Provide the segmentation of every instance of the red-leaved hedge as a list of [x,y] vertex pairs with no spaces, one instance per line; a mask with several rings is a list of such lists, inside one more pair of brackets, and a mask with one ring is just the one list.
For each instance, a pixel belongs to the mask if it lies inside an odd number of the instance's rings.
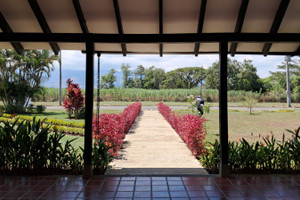
[[[98,126],[97,125],[98,120],[97,117],[94,118],[93,123],[93,138],[96,139],[104,139],[106,146],[113,146],[109,151],[112,157],[117,155],[117,152],[122,145],[126,134],[130,129],[137,116],[140,113],[142,104],[139,102],[136,103],[132,104],[125,108],[123,112],[119,114],[100,114],[100,118]],[[99,132],[98,130],[97,132],[98,128],[99,126]]]
[[205,149],[203,143],[202,143],[205,138],[206,132],[206,128],[205,130],[204,125],[205,119],[202,117],[197,116],[199,115],[193,115],[189,114],[183,115],[176,114],[166,105],[161,102],[157,105],[159,111],[170,124],[172,127],[186,144],[188,147],[197,158],[205,152]]

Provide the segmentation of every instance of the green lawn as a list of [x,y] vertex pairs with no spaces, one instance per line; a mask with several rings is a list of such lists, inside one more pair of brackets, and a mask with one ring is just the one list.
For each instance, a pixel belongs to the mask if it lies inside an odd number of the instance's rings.
[[[294,130],[300,126],[300,111],[296,110],[293,112],[281,112],[277,111],[267,112],[256,112],[250,115],[248,111],[236,111],[228,110],[228,124],[229,140],[236,140],[239,138],[245,138],[250,141],[255,141],[259,139],[259,133],[262,136],[271,136],[271,132],[275,135],[277,139],[282,139],[282,133],[286,133],[285,129],[290,129]],[[207,134],[206,140],[211,142],[216,138],[219,133],[219,111],[211,111],[210,113],[205,115],[206,120],[206,124]],[[192,112],[185,110],[177,111],[184,114]],[[288,136],[292,136],[291,135],[287,133]]]
[[[286,133],[285,129],[297,129],[300,125],[300,110],[298,109],[293,112],[281,112],[277,111],[267,112],[255,112],[251,116],[248,111],[234,111],[229,108],[228,114],[229,138],[231,140],[236,140],[243,137],[250,141],[256,141],[259,137],[259,133],[263,136],[274,134],[280,140],[284,131]],[[206,141],[214,141],[214,140],[219,132],[219,111],[212,111],[204,116],[207,119],[206,124],[207,134]],[[66,121],[70,121],[70,119],[67,119],[67,115],[66,111],[62,110],[46,110],[45,114],[34,114],[30,116],[37,116],[37,118],[49,118],[60,119]],[[285,104],[279,103],[258,103],[256,107],[269,107],[284,108]],[[128,105],[134,102],[115,102],[111,101],[109,102],[101,102],[101,105]],[[166,102],[167,105],[172,106],[179,105],[186,106],[188,103],[178,102]],[[83,146],[83,138],[79,136],[79,139],[73,143],[76,147]],[[101,113],[118,113],[123,112],[120,110],[101,110]],[[142,102],[143,105],[151,105],[153,106],[157,104],[157,102]],[[241,106],[241,103],[229,103],[229,106]],[[175,112],[185,113],[184,114],[191,112],[188,110],[179,110]],[[72,138],[76,136],[66,136],[64,140]],[[300,107],[300,104],[292,104],[295,106]],[[79,122],[84,122],[84,120],[75,120]],[[50,102],[51,105],[55,105],[55,102]],[[216,107],[217,103],[216,103],[211,104]],[[50,105],[47,102],[46,105]]]

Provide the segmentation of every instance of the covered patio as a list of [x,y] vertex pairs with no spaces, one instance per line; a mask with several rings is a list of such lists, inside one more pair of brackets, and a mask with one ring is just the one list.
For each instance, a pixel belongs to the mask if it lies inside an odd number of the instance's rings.
[[[128,54],[156,54],[160,56],[167,54],[211,54],[218,53],[220,58],[219,75],[219,94],[220,116],[219,123],[221,150],[220,177],[229,177],[228,154],[228,123],[227,100],[227,55],[239,54],[287,55],[300,56],[300,3],[296,0],[269,0],[265,1],[255,0],[215,0],[207,1],[189,0],[185,1],[175,0],[147,0],[143,1],[135,0],[74,0],[62,1],[58,0],[48,1],[36,0],[18,1],[0,0],[0,49],[14,49],[20,53],[25,49],[51,49],[57,54],[62,50],[80,50],[86,52],[86,108],[84,158],[85,162],[84,177],[92,177],[92,167],[91,162],[94,77],[94,54],[120,54],[124,56]],[[220,196],[211,196],[207,191],[205,198],[218,197],[233,197],[231,192],[229,196],[222,190],[222,185],[245,185],[253,188],[256,182],[262,183],[266,188],[276,186],[284,188],[288,186],[294,187],[294,191],[288,194],[299,194],[299,177],[260,177],[256,178],[244,177],[229,179],[203,178],[214,186],[220,192]],[[138,177],[126,178],[126,177],[90,179],[84,180],[78,177],[74,178],[40,178],[36,183],[35,178],[24,178],[25,183],[32,181],[37,184],[45,180],[48,185],[59,183],[70,180],[81,185],[75,191],[74,195],[81,198],[80,193],[84,185],[95,183],[99,193],[102,183],[114,181],[113,185],[121,186],[122,180],[131,182],[135,186],[129,192],[135,191],[140,184],[138,180],[143,179]],[[196,177],[190,178],[181,177],[171,178],[163,177],[164,181],[169,184],[169,192],[172,181],[176,182],[187,191],[187,183],[200,184],[202,179]],[[0,178],[2,184],[22,182],[22,178]],[[284,196],[286,189],[281,189],[282,193],[275,193],[279,199],[292,196]],[[147,186],[157,180],[155,177],[147,177]],[[234,197],[243,197],[242,188],[238,191],[239,195]],[[267,193],[262,199],[268,198]],[[112,197],[125,197],[117,195]],[[172,191],[167,194],[172,196]],[[186,198],[192,198],[191,194]]]

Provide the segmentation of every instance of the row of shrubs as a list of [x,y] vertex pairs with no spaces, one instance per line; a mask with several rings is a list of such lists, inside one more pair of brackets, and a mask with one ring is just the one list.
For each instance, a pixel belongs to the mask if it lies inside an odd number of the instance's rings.
[[203,140],[205,139],[206,133],[206,128],[205,130],[204,125],[205,119],[202,117],[197,116],[199,115],[193,115],[189,114],[183,115],[177,114],[171,110],[168,106],[160,102],[157,106],[159,111],[170,124],[172,127],[186,144],[193,154],[195,156],[198,158],[205,153],[205,148],[203,144]]
[[[51,125],[48,120],[47,124],[46,122],[44,122],[48,119],[46,117],[43,121],[42,125],[43,127],[47,127],[49,126],[50,131],[56,131],[59,133],[73,135],[84,136],[84,129],[82,128],[72,127],[55,125]],[[23,121],[25,121],[32,122],[35,117],[23,116],[18,116],[9,118],[4,117],[0,117],[0,122],[10,123],[11,124],[15,123],[15,122],[19,124],[20,123]]]
[[[77,174],[82,173],[83,165],[82,148],[74,149],[72,143],[75,139],[62,142],[65,135],[58,132],[58,131],[55,127],[52,131],[50,125],[45,124],[43,120],[37,120],[34,117],[31,121],[16,119],[7,119],[10,120],[14,120],[14,122],[4,122],[0,127],[0,174],[52,174],[66,173]],[[108,166],[109,162],[116,153],[122,143],[118,140],[114,143],[113,143],[116,136],[110,138],[101,136],[108,131],[112,132],[117,130],[114,119],[115,115],[107,116],[108,120],[102,122],[102,114],[101,118],[101,122],[98,127],[94,122],[93,132],[94,130],[94,141],[92,151],[92,164],[96,173],[103,173]],[[121,125],[119,132],[123,139],[125,135],[125,131],[131,128],[126,123],[133,123],[135,118],[141,110],[141,104],[137,103],[132,105],[125,109],[123,113],[119,115]],[[120,146],[115,147],[116,144]]]
[[112,156],[116,156],[119,149],[122,146],[125,135],[130,129],[132,125],[139,113],[140,113],[142,104],[139,102],[132,104],[126,108],[125,108],[123,112],[119,114],[104,114],[104,113],[100,115],[100,120],[96,117],[93,121],[93,135],[96,140],[102,139],[105,141],[105,145],[112,148],[109,149],[110,155]]
[[[84,128],[85,124],[81,122],[77,122],[73,121],[68,122],[63,120],[55,119],[51,119],[45,118],[43,121],[43,123],[54,125],[61,126],[75,127],[80,128]],[[32,121],[33,119],[33,117],[29,116],[24,116],[13,114],[3,114],[2,117],[9,118],[14,119],[12,118],[23,120]]]
[[[244,139],[240,139],[240,141],[229,141],[229,164],[231,172],[232,173],[299,173],[300,172],[300,127],[294,131],[286,130],[292,135],[291,139],[285,139],[285,133],[281,141],[277,141],[274,137],[275,136],[263,138],[263,142],[258,140],[256,143],[249,143]],[[206,150],[206,154],[201,156],[200,160],[203,166],[209,171],[213,173],[218,173],[220,166],[220,143],[216,139],[214,143],[208,143],[209,145]]]

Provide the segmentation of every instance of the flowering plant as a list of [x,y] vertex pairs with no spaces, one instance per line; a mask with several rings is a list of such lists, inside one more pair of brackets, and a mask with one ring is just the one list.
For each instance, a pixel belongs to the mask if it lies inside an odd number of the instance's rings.
[[78,115],[81,108],[83,107],[84,103],[84,98],[81,89],[78,84],[74,84],[73,82],[74,81],[69,78],[67,81],[68,88],[67,91],[67,97],[63,102],[63,104],[64,108],[68,111],[68,115],[70,119],[72,114],[74,111],[75,118],[78,119]]
[[126,134],[129,131],[137,116],[141,110],[141,104],[142,103],[138,102],[131,105],[124,109],[124,111],[120,114],[102,114],[100,115],[100,119],[99,121],[97,117],[94,118],[93,125],[93,136],[95,140],[100,140],[102,139],[104,143],[107,147],[112,147],[107,151],[109,151],[111,158],[119,154],[117,152],[122,145]]
[[158,110],[170,124],[172,127],[186,144],[188,147],[197,158],[205,152],[205,149],[203,144],[202,143],[205,138],[206,133],[206,129],[204,128],[204,124],[205,120],[203,117],[201,118],[197,115],[189,115],[191,114],[183,115],[178,115],[173,112],[168,106],[160,102],[159,104],[158,102]]

